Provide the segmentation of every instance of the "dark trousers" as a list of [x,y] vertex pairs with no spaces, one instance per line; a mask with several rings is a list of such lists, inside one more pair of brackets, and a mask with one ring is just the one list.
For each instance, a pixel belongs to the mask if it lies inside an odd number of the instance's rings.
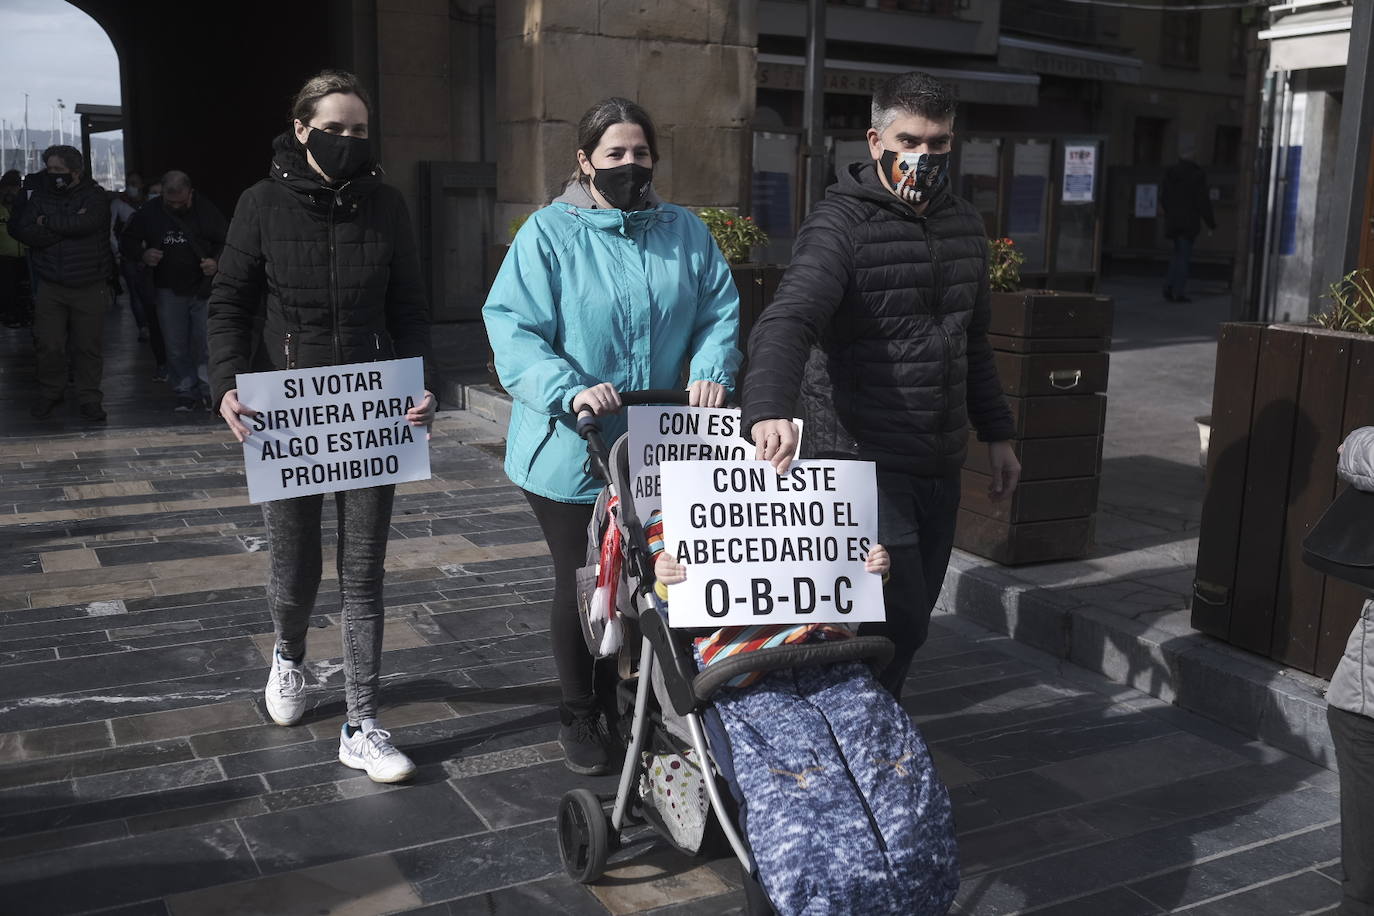
[[560,502],[522,490],[542,530],[552,558],[554,570],[554,591],[550,607],[550,634],[555,665],[559,678],[564,709],[572,715],[587,715],[596,711],[599,703],[610,712],[616,672],[613,657],[600,666],[587,647],[582,631],[577,602],[576,573],[587,561],[587,529],[594,511],[594,505]]
[[952,550],[960,496],[960,476],[926,478],[879,470],[877,474],[878,502],[878,541],[887,548],[891,558],[891,574],[883,589],[887,620],[881,624],[864,624],[859,628],[862,635],[884,635],[896,645],[893,660],[878,679],[900,702],[902,686],[915,654],[927,639],[930,617],[941,590]]
[[1174,296],[1184,296],[1186,292],[1192,251],[1194,246],[1194,237],[1180,235],[1173,238],[1173,250],[1166,278],[1165,286]]
[[[388,485],[335,492],[338,539],[336,561],[342,610],[341,617],[346,704],[349,722],[356,725],[377,715],[384,618],[383,585],[386,550],[395,486]],[[322,575],[321,519],[324,493],[263,503],[270,555],[270,571],[266,597],[275,625],[278,652],[289,659],[304,656],[309,625]]]
[[18,324],[26,318],[21,300],[21,280],[26,270],[24,259],[20,256],[0,255],[0,321],[6,324]]
[[70,353],[78,403],[100,405],[102,401],[101,382],[103,371],[103,322],[110,299],[110,287],[105,280],[87,286],[75,288],[65,287],[53,282],[42,282],[39,288],[34,319],[34,334],[37,372],[40,395],[44,400],[53,401],[62,397],[66,387],[68,374],[67,358]]
[[129,295],[131,311],[139,327],[149,329],[149,342],[158,368],[167,365],[167,357],[158,314],[156,301],[146,298],[153,289],[147,274],[148,268],[140,264],[124,260],[121,265],[122,276]]
[[1328,721],[1333,740],[1340,777],[1340,792],[1343,880],[1343,895],[1339,916],[1374,916],[1374,719],[1329,706]]

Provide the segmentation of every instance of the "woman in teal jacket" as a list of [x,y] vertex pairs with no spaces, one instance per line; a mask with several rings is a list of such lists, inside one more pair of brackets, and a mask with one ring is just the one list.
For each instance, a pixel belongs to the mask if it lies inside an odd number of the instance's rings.
[[647,112],[631,101],[611,97],[590,109],[579,124],[576,170],[561,196],[529,218],[516,236],[493,285],[483,311],[499,377],[514,401],[507,439],[506,474],[524,491],[550,547],[555,579],[550,628],[562,691],[560,739],[569,768],[584,774],[602,774],[609,768],[608,741],[593,688],[593,660],[583,642],[576,604],[575,571],[585,562],[586,530],[601,483],[587,472],[585,445],[575,432],[575,413],[586,407],[602,417],[608,442],[625,430],[618,391],[676,388],[687,378],[692,405],[723,406],[741,357],[736,347],[739,302],[729,269],[703,222],[688,210],[660,201],[652,190],[653,168],[658,159],[655,131]]

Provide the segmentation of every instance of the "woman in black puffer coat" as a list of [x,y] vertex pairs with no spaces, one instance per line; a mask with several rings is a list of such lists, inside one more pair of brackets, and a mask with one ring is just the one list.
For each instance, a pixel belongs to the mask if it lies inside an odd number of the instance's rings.
[[[340,71],[324,71],[301,88],[293,107],[293,128],[276,139],[269,177],[244,192],[235,211],[209,303],[210,376],[218,411],[241,443],[250,434],[240,417],[255,412],[237,399],[236,374],[257,370],[299,369],[429,355],[429,323],[416,246],[407,209],[399,192],[383,183],[366,138],[371,104],[354,76]],[[394,485],[337,491],[339,588],[341,593],[344,671],[348,719],[341,736],[339,760],[381,782],[399,782],[413,775],[414,765],[376,724],[383,621],[382,583]],[[268,712],[278,725],[295,725],[305,713],[304,668],[305,640],[322,572],[321,528],[322,494],[263,503],[271,559],[267,598],[276,629],[276,647],[265,695]],[[429,425],[434,417],[435,397],[427,390],[423,402],[405,415],[411,425]]]

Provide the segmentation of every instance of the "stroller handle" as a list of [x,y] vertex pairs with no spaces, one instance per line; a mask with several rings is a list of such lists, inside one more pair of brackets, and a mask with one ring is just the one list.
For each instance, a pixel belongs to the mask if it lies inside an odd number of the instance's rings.
[[[665,389],[646,389],[620,392],[619,396],[623,407],[659,404],[681,406],[688,406],[689,396],[687,390]],[[585,440],[591,432],[600,432],[599,419],[590,408],[585,407],[577,413],[576,430],[579,436]]]

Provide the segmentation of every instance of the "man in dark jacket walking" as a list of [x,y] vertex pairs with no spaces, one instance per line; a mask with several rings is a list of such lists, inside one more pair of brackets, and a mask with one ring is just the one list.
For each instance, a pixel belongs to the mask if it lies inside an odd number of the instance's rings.
[[1203,222],[1207,224],[1209,231],[1215,230],[1216,226],[1205,173],[1201,166],[1191,158],[1191,150],[1183,149],[1179,161],[1166,170],[1161,187],[1160,204],[1165,221],[1165,236],[1172,240],[1173,251],[1163,291],[1164,299],[1174,302],[1190,302],[1186,289],[1193,247]]
[[121,253],[127,263],[142,263],[154,272],[155,304],[178,411],[210,406],[207,340],[207,308],[211,285],[226,238],[227,221],[211,201],[195,194],[189,177],[182,171],[171,171],[162,176],[163,193],[133,214],[121,238]]
[[110,213],[107,192],[84,175],[84,157],[73,146],[50,146],[43,154],[45,171],[27,175],[10,228],[11,236],[30,247],[29,258],[39,281],[33,325],[39,392],[30,412],[37,419],[47,419],[62,401],[68,377],[67,355],[69,347],[80,414],[87,421],[104,421],[101,386],[103,366],[102,342],[104,315],[110,301],[109,278],[112,264],[109,240]]
[[907,73],[888,80],[874,95],[868,141],[873,162],[851,165],[804,221],[779,292],[750,335],[743,419],[759,455],[783,472],[796,451],[797,433],[792,421],[800,390],[806,419],[807,457],[847,457],[876,462],[879,494],[878,539],[892,554],[892,574],[884,590],[887,623],[870,629],[894,640],[897,652],[880,680],[897,698],[913,656],[923,643],[951,554],[970,420],[990,449],[993,499],[1009,497],[1021,472],[1009,442],[1013,428],[988,343],[989,299],[986,232],[976,211],[947,188],[948,160],[953,137],[954,99],[946,87],[925,73]]

